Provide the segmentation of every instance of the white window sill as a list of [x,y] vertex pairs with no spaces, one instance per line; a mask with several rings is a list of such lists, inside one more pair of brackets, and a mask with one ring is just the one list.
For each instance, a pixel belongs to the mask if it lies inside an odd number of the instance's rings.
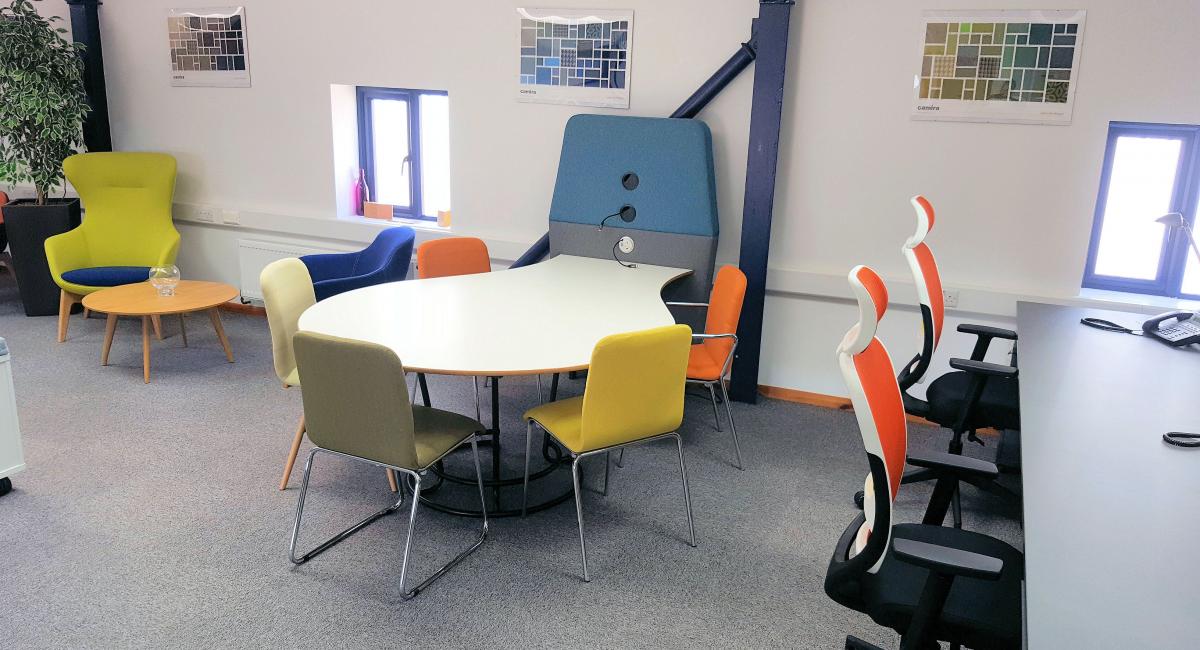
[[401,218],[383,219],[371,218],[355,215],[343,215],[338,217],[339,220],[348,222],[369,224],[379,226],[405,225],[417,230],[441,234],[449,234],[453,232],[451,227],[444,227],[440,226],[434,221]]
[[1096,306],[1102,308],[1106,305],[1110,305],[1114,308],[1134,308],[1140,311],[1147,310],[1163,311],[1172,310],[1180,310],[1195,311],[1200,310],[1200,301],[1106,290],[1083,288],[1079,294],[1079,299],[1098,304]]

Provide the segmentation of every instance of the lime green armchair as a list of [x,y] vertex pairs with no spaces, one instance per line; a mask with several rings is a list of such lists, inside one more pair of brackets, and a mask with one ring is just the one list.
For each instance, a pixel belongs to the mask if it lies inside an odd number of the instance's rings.
[[172,155],[157,153],[105,152],[79,154],[68,157],[63,164],[64,173],[79,194],[85,211],[85,217],[80,227],[45,240],[45,248],[51,276],[61,289],[57,340],[65,342],[70,309],[86,295],[107,287],[146,281],[150,267],[174,264],[181,237],[172,222],[172,201],[176,176],[176,162]]

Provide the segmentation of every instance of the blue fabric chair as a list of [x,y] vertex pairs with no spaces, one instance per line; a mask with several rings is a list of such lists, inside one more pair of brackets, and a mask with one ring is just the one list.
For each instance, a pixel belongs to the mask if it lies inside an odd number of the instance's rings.
[[406,279],[411,260],[415,236],[413,229],[406,227],[393,227],[382,231],[365,250],[342,254],[321,254],[304,256],[300,258],[308,269],[313,281],[317,301],[354,289]]

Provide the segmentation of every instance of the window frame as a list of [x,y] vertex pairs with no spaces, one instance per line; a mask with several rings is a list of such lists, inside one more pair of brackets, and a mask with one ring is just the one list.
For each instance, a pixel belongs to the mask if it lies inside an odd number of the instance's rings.
[[420,119],[420,100],[422,96],[449,96],[447,91],[358,86],[356,92],[358,128],[359,162],[374,199],[377,186],[375,172],[372,100],[402,100],[408,102],[408,122],[410,173],[409,172],[411,206],[393,206],[393,218],[399,218],[426,221],[436,221],[437,217],[424,214]]
[[1086,288],[1188,299],[1200,299],[1200,295],[1182,293],[1182,284],[1191,252],[1187,233],[1179,228],[1165,229],[1160,251],[1159,264],[1155,279],[1147,280],[1095,274],[1095,266],[1108,196],[1116,144],[1120,137],[1156,138],[1180,140],[1181,146],[1169,211],[1182,213],[1190,228],[1195,228],[1197,203],[1200,198],[1200,125],[1129,122],[1110,121],[1082,286]]

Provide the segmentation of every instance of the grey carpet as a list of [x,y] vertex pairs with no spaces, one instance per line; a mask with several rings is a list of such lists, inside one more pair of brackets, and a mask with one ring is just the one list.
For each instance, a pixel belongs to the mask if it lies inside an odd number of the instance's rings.
[[[190,347],[182,349],[176,321],[166,320],[167,340],[153,343],[152,384],[141,383],[139,325],[122,320],[107,369],[98,365],[104,321],[73,316],[68,342],[57,344],[54,319],[24,317],[9,273],[0,274],[0,334],[10,342],[28,469],[14,478],[15,491],[0,499],[0,635],[6,647],[358,647],[417,644],[438,647],[734,647],[838,648],[847,632],[895,648],[895,636],[827,599],[821,587],[833,542],[856,514],[849,495],[860,486],[867,468],[852,413],[773,401],[735,406],[747,470],[733,469],[728,434],[714,431],[711,408],[703,399],[689,398],[684,434],[699,546],[688,548],[674,448],[664,443],[629,451],[623,469],[614,468],[608,497],[585,490],[585,511],[593,582],[580,581],[575,513],[571,501],[525,519],[493,519],[491,537],[481,549],[412,602],[402,602],[397,589],[406,518],[389,516],[301,568],[287,562],[287,546],[308,443],[286,492],[276,491],[279,474],[300,410],[300,392],[281,388],[272,373],[267,325],[259,316],[224,315],[237,362],[227,364],[205,317],[189,318]],[[301,544],[306,547],[391,500],[382,471],[324,458],[315,468]],[[421,579],[467,544],[478,522],[424,510],[420,511],[410,576]],[[518,476],[524,433],[518,415],[538,400],[532,378],[501,381],[506,472]],[[967,489],[964,498],[967,526],[1020,544],[1018,510]],[[430,377],[434,405],[473,414],[469,380]],[[900,520],[919,520],[930,487],[907,486],[897,506]],[[944,446],[942,432],[913,426],[913,445]],[[569,483],[569,471],[561,471],[538,489],[561,493]],[[471,492],[457,487],[442,496],[470,502]],[[586,483],[597,487],[603,470],[593,462]],[[449,463],[458,473],[467,473],[466,455]],[[565,381],[564,394],[578,394],[583,382]]]

